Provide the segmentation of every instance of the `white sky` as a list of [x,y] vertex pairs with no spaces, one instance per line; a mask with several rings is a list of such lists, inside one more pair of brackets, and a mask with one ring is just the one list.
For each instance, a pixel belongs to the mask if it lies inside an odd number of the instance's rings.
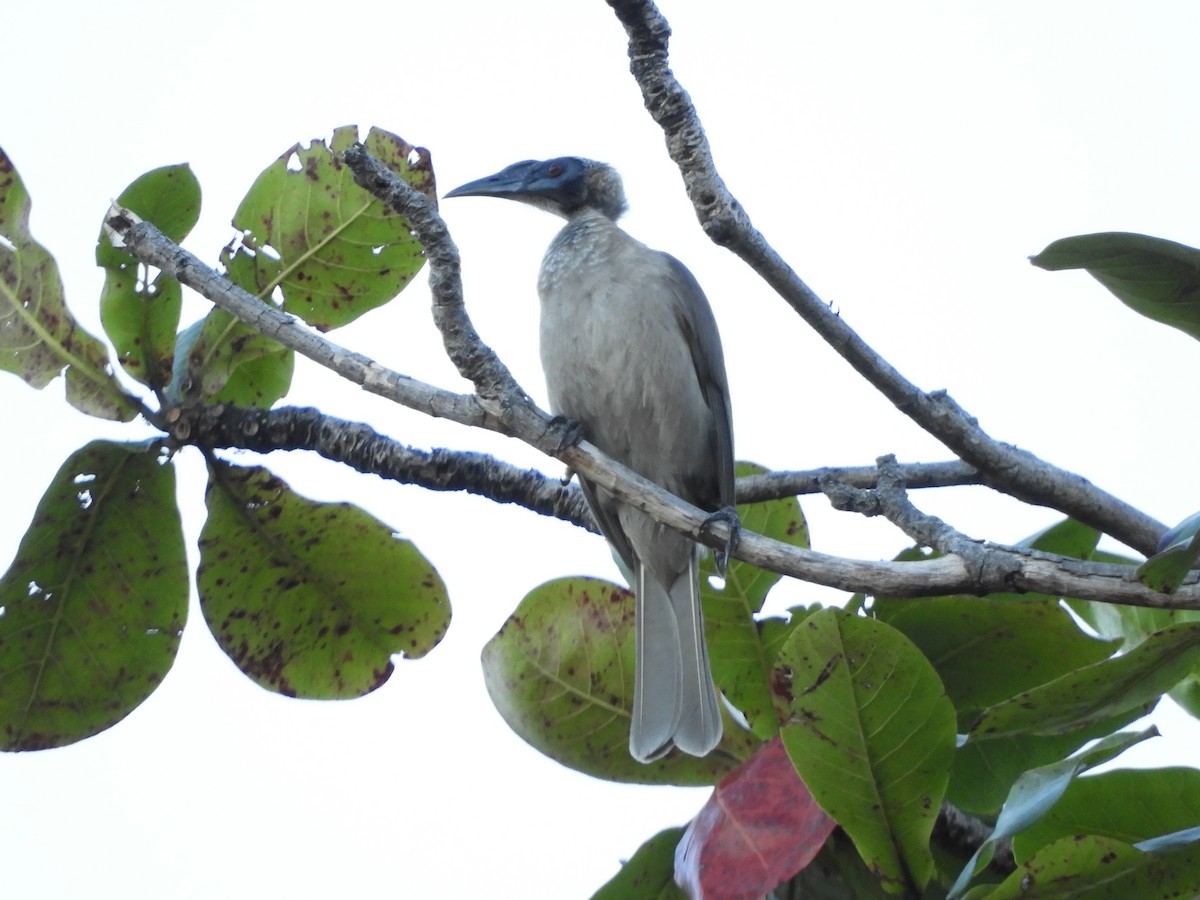
[[[993,434],[1082,474],[1169,524],[1198,508],[1194,414],[1180,398],[1195,376],[1195,341],[1133,315],[1085,275],[1042,273],[1025,260],[1061,235],[1130,229],[1199,245],[1195,6],[1186,2],[846,3],[666,0],[675,71],[697,103],[723,174],[760,228],[805,279],[902,372],[924,389],[947,388]],[[0,851],[6,895],[27,898],[458,897],[585,898],[657,829],[686,821],[705,799],[705,791],[626,787],[590,780],[542,758],[506,729],[485,695],[477,654],[523,594],[542,580],[566,574],[617,575],[601,540],[518,509],[382,483],[297,454],[268,462],[306,496],[356,501],[418,543],[449,584],[456,617],[445,642],[424,661],[402,664],[386,687],[354,703],[301,703],[271,695],[245,679],[217,649],[195,608],[176,665],[158,692],[114,729],[66,749],[0,758]],[[942,460],[949,455],[871,392],[733,257],[703,237],[626,67],[624,32],[602,0],[447,0],[417,6],[242,2],[217,16],[180,3],[12,3],[6,12],[0,140],[33,194],[33,234],[57,256],[74,313],[99,335],[94,240],[108,202],[144,170],[188,160],[204,187],[203,219],[186,246],[214,263],[234,210],[255,176],[289,146],[349,123],[381,126],[430,149],[443,191],[521,158],[574,154],[609,160],[623,172],[632,205],[626,228],[687,262],[707,290],[722,328],[732,386],[739,457],[779,468],[866,463],[889,451],[906,460]],[[478,327],[536,398],[544,397],[536,352],[535,268],[558,223],[534,209],[466,198],[444,206],[463,257],[469,308]],[[84,418],[62,404],[60,383],[39,395],[7,375],[0,383],[7,423],[0,564],[6,564],[48,480],[71,451],[97,435],[129,440],[148,431]],[[524,466],[546,464],[516,442],[439,423],[382,402],[305,365],[288,400],[368,422],[409,444],[487,450]],[[423,275],[402,298],[333,337],[411,375],[461,390],[431,325]],[[1056,518],[970,489],[916,500],[971,535],[1015,541]],[[890,525],[832,512],[821,498],[804,501],[818,550],[885,559],[907,543]],[[1200,729],[1179,715],[1140,763],[1193,760]],[[190,553],[201,522],[203,473],[195,452],[178,460]],[[838,594],[792,584],[771,597],[770,609]],[[205,310],[193,297],[185,322]]]

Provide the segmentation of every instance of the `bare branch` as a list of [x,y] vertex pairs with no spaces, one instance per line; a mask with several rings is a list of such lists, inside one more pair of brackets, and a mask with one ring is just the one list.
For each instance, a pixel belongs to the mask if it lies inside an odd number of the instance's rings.
[[[536,513],[554,517],[594,532],[598,531],[579,489],[534,469],[522,469],[488,454],[442,448],[427,450],[406,446],[364,424],[340,419],[315,408],[284,407],[269,410],[188,402],[158,418],[158,423],[176,445],[243,449],[265,454],[276,451],[311,450],[327,459],[385,479],[441,491],[465,491],[497,502],[520,505]],[[819,492],[824,481],[871,489],[878,483],[880,468],[863,466],[791,472],[771,472],[740,478],[737,483],[738,503],[754,503]],[[960,462],[896,465],[895,469],[908,487],[931,487],[977,483],[973,470]]]
[[689,96],[675,78],[668,64],[669,25],[651,0],[607,0],[628,32],[630,69],[640,87],[647,110],[664,131],[668,152],[679,168],[702,227],[713,241],[732,250],[768,283],[831,346],[894,405],[984,475],[985,484],[1029,503],[1055,508],[1118,539],[1145,554],[1152,554],[1166,526],[1101,490],[1082,477],[1046,463],[1029,452],[993,439],[945,391],[922,392],[880,356],[804,283],[754,227],[746,211],[731,194],[717,172],[701,122]]
[[532,469],[521,469],[486,454],[437,448],[428,451],[407,446],[363,424],[332,417],[315,408],[287,407],[269,410],[218,405],[192,404],[172,409],[165,418],[172,442],[216,449],[231,447],[265,453],[276,451],[311,450],[332,461],[342,463],[362,473],[438,491],[461,491],[483,496],[495,502],[520,505],[539,514],[558,518],[594,532],[598,532],[579,489]]
[[[878,483],[879,469],[877,465],[850,467],[828,467],[803,471],[777,471],[739,478],[737,482],[737,498],[739,503],[753,503],[793,496],[826,492],[825,484],[836,483],[863,489],[875,487]],[[944,462],[899,464],[898,469],[907,486],[911,489],[983,484],[982,478],[976,469],[958,459]]]

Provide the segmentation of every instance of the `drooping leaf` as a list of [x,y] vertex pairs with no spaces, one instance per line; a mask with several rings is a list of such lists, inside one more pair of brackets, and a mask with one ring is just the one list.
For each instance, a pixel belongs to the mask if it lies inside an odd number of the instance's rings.
[[[284,308],[323,331],[342,326],[393,298],[412,280],[424,263],[422,248],[404,219],[356,185],[340,154],[358,139],[357,127],[336,128],[329,146],[317,139],[309,147],[293,146],[259,176],[234,216],[234,226],[244,233],[241,245],[223,256],[234,281],[266,301],[279,288]],[[436,202],[436,190],[429,153],[382,129],[372,129],[363,144],[383,163]],[[237,257],[249,265],[234,264]]]
[[330,699],[360,696],[382,685],[393,672],[393,655],[419,659],[441,641],[450,620],[449,604],[441,578],[410,541],[399,539],[390,528],[352,505],[314,502],[293,492],[286,483],[261,467],[234,467],[218,461],[211,465],[207,498],[208,516],[200,538],[201,560],[197,578],[202,610],[218,643],[239,668],[262,687],[290,696]]
[[1055,241],[1031,259],[1032,264],[1048,270],[1084,269],[1133,310],[1156,321],[1175,327],[1200,340],[1200,250],[1167,240],[1134,233],[1111,232],[1074,236]]
[[633,898],[644,898],[648,900],[685,900],[685,895],[675,884],[673,872],[676,848],[684,832],[683,827],[672,827],[664,830],[645,842],[630,859],[623,863],[618,874],[593,894],[591,900],[629,900]]
[[978,849],[964,868],[949,893],[951,900],[962,895],[971,879],[991,861],[997,845],[1029,827],[1039,819],[1059,800],[1075,778],[1084,771],[1111,760],[1131,746],[1157,734],[1154,728],[1142,732],[1113,734],[1069,758],[1053,764],[1024,772],[1013,785],[991,834]]
[[482,651],[485,682],[493,703],[512,729],[540,752],[571,768],[600,778],[631,783],[695,785],[713,784],[734,767],[738,759],[748,757],[759,741],[727,721],[720,748],[701,760],[676,752],[645,766],[629,756],[628,743],[634,681],[635,605],[631,592],[598,578],[555,579],[532,590]]
[[[102,228],[96,251],[97,264],[106,270],[100,302],[101,321],[116,350],[118,360],[129,375],[156,390],[170,383],[181,304],[181,288],[176,280],[160,273],[151,282],[144,267],[126,253],[113,247]],[[171,240],[181,242],[196,224],[200,210],[200,186],[188,165],[182,164],[155,169],[141,176],[122,192],[117,202],[153,224]]]
[[1030,857],[1037,849],[1065,836],[1079,834],[1093,834],[1133,844],[1200,825],[1200,771],[1191,768],[1176,767],[1157,769],[1122,769],[1076,779],[1069,785],[1059,801],[1035,823],[1015,836],[1012,848],[1019,862]]
[[68,457],[42,499],[10,569],[0,580],[0,728],[4,750],[32,750],[61,746],[89,737],[119,722],[152,693],[173,664],[187,612],[188,583],[183,538],[174,495],[174,470],[162,462],[154,446],[94,441]]
[[137,415],[135,401],[122,388],[111,371],[103,344],[80,327],[67,308],[57,265],[47,250],[34,240],[29,230],[30,197],[10,158],[0,148],[0,370],[14,373],[39,390],[65,371],[67,401],[85,414],[127,422]]
[[820,808],[799,777],[778,736],[763,746],[750,760],[723,778],[707,803],[689,825],[676,854],[676,879],[691,897],[719,897],[728,900],[756,900],[807,866],[818,854],[837,824]]
[[[707,636],[714,679],[729,701],[743,713],[755,734],[766,740],[778,732],[779,717],[770,684],[773,659],[764,644],[762,631],[755,618],[771,588],[780,580],[780,576],[735,559],[730,560],[722,590],[716,590],[709,580],[716,574],[712,558],[706,557],[701,563],[701,590]],[[795,546],[808,547],[808,528],[798,502],[793,497],[739,507],[738,512],[744,528]],[[735,471],[738,477],[767,471],[763,467],[741,461]]]
[[1200,623],[1179,623],[1149,636],[1139,645],[1123,655],[1091,665],[1067,674],[1049,683],[1022,693],[985,711],[971,730],[970,739],[977,740],[1022,733],[1048,735],[1076,729],[1152,702],[1188,675],[1200,662]]
[[806,785],[823,808],[845,829],[870,867],[877,872],[884,887],[892,891],[924,887],[934,870],[928,842],[946,787],[955,741],[955,713],[937,674],[917,648],[895,629],[878,621],[828,609],[806,618],[781,651],[778,663],[791,678],[791,722],[782,729],[783,743]]

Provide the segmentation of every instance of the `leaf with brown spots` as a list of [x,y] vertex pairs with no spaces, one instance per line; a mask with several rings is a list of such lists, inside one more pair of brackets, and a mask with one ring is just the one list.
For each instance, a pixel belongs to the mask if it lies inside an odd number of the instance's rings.
[[921,890],[935,871],[928,843],[946,789],[955,743],[955,712],[932,665],[906,637],[884,623],[828,608],[801,621],[779,654],[778,665],[792,681],[791,722],[781,730],[784,745],[802,779],[824,810],[842,826],[887,890]]
[[631,783],[696,785],[713,784],[759,741],[730,723],[718,749],[701,760],[675,752],[647,766],[631,759],[628,748],[634,666],[634,601],[631,592],[600,579],[579,577],[553,580],[531,591],[482,653],[485,680],[491,699],[510,727],[536,749],[566,766],[600,778]]
[[121,387],[110,368],[105,345],[81,328],[67,307],[57,265],[48,251],[33,239],[28,227],[32,201],[10,158],[0,148],[0,369],[17,375],[39,390],[65,371],[67,401],[81,411],[100,418],[129,421],[138,414],[133,399]]
[[393,671],[392,656],[422,657],[442,639],[450,619],[449,602],[441,578],[411,542],[397,538],[392,529],[352,505],[314,502],[293,492],[287,484],[262,467],[234,467],[218,461],[211,465],[207,498],[208,516],[200,538],[201,560],[197,576],[202,612],[219,645],[250,678],[267,689],[291,696],[326,699],[362,696],[383,684]]
[[[357,127],[348,126],[336,129],[328,146],[318,139],[305,148],[295,144],[260,175],[235,214],[234,225],[244,234],[240,245],[222,255],[234,281],[266,301],[279,288],[284,308],[322,331],[340,327],[395,297],[416,275],[424,263],[423,250],[404,219],[354,183],[350,171],[341,162],[341,153],[358,140]],[[401,177],[434,200],[436,191],[429,153],[382,129],[372,129],[364,142],[367,149]]]
[[1151,704],[1200,666],[1200,622],[1176,624],[1148,636],[1142,643],[1120,656],[1077,669],[1050,682],[1021,693],[984,711],[970,731],[969,739],[973,741],[1017,734],[1052,735],[1084,727],[1128,710]]
[[1042,849],[1025,861],[999,886],[982,888],[977,896],[973,890],[967,897],[986,897],[990,900],[1152,900],[1182,900],[1200,895],[1200,844],[1195,843],[1162,853],[1146,853],[1124,842],[1099,836],[1084,835],[1065,837]]
[[95,441],[68,457],[43,497],[9,571],[0,580],[0,747],[6,750],[28,750],[62,746],[96,734],[121,720],[155,690],[174,662],[187,612],[188,580],[180,518],[174,496],[174,467],[162,462],[154,446]]

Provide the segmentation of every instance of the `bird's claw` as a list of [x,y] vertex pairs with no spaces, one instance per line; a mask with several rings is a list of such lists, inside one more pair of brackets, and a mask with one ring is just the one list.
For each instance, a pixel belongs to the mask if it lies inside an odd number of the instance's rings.
[[713,524],[724,523],[728,525],[729,531],[724,547],[714,551],[714,560],[718,574],[721,578],[725,577],[728,562],[739,541],[741,529],[741,520],[734,506],[726,506],[708,516],[701,525],[700,529],[702,533],[710,529]]
[[579,443],[584,437],[582,426],[579,422],[561,415],[554,415],[547,425],[546,434],[555,454]]

